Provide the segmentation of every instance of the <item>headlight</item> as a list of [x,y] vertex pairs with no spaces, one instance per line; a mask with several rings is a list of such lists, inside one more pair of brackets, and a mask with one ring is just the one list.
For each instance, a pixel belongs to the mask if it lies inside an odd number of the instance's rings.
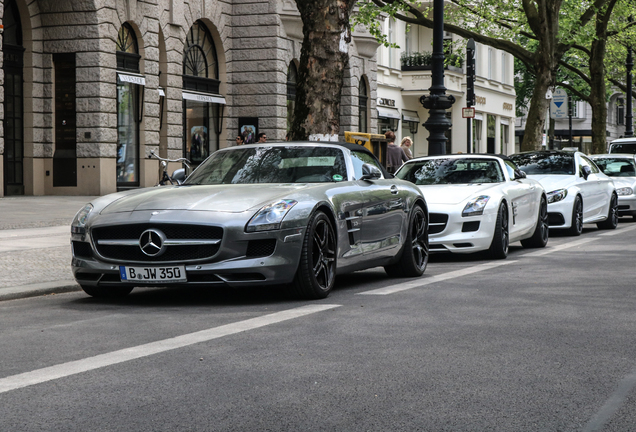
[[478,197],[471,199],[466,205],[462,212],[462,217],[482,215],[485,207],[490,197],[488,196],[478,196]]
[[548,203],[552,203],[561,201],[567,197],[567,189],[558,189],[560,190],[555,190],[547,193],[547,199]]
[[77,234],[85,234],[85,227],[88,216],[93,209],[93,206],[90,204],[86,204],[75,216],[72,223],[71,228],[71,232]]
[[251,218],[246,227],[246,231],[249,232],[273,230],[279,229],[283,219],[287,213],[293,206],[297,204],[297,201],[293,200],[281,200],[263,207]]
[[634,192],[634,190],[630,187],[624,187],[616,190],[617,194],[617,195],[622,196],[632,195]]

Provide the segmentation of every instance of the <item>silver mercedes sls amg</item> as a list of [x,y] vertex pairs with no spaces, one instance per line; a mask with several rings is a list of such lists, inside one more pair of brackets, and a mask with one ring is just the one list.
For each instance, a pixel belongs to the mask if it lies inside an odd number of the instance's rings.
[[417,186],[389,175],[372,153],[357,144],[286,143],[246,145],[219,150],[202,163],[181,185],[156,187],[119,192],[95,199],[78,212],[72,224],[72,267],[75,278],[87,294],[94,296],[126,296],[135,287],[186,285],[216,286],[261,286],[284,284],[297,296],[314,299],[326,297],[333,288],[336,274],[382,266],[391,277],[417,277],[423,273],[428,262],[428,211],[424,197]]

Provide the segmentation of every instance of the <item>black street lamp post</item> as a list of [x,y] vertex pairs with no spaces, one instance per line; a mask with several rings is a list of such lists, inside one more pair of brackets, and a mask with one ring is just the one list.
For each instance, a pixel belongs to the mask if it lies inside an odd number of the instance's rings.
[[421,96],[420,101],[424,108],[429,109],[429,116],[426,122],[423,124],[429,132],[428,143],[429,141],[429,155],[441,155],[446,154],[446,145],[447,139],[445,132],[451,128],[452,124],[446,116],[446,110],[450,108],[455,101],[454,95],[446,95],[446,89],[444,83],[444,57],[443,34],[444,12],[444,0],[434,0],[433,25],[432,81],[432,86],[429,88],[430,96]]
[[[633,127],[632,100],[632,71],[634,63],[633,62],[632,51],[631,46],[627,46],[628,51],[625,65],[627,70],[627,78],[626,82],[627,86],[626,102],[625,137],[633,137]],[[632,20],[632,15],[627,19],[631,24]]]

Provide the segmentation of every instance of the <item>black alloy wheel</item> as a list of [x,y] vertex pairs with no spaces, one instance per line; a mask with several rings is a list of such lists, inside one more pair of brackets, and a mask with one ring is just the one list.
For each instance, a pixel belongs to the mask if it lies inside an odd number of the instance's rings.
[[619,217],[618,212],[618,199],[616,194],[612,194],[608,211],[608,215],[606,220],[602,222],[597,223],[597,227],[600,229],[616,229],[618,225],[618,221]]
[[522,240],[521,241],[522,246],[528,248],[541,248],[547,246],[549,235],[549,221],[546,196],[542,196],[540,204],[540,208],[538,214],[538,218],[534,233],[530,238]]
[[305,235],[299,266],[292,287],[296,294],[303,298],[312,299],[319,299],[327,297],[334,286],[336,273],[336,255],[337,247],[335,233],[329,218],[321,211],[317,211],[310,220]]
[[413,208],[409,221],[407,237],[401,252],[400,259],[394,264],[388,265],[384,267],[388,275],[392,277],[418,277],[423,274],[427,266],[429,258],[428,223],[425,210],[418,205]]
[[500,205],[497,217],[495,229],[492,242],[488,252],[494,259],[504,259],[507,257],[509,249],[509,218],[507,206],[503,201]]
[[581,235],[583,228],[583,203],[581,197],[577,196],[574,203],[573,208],[572,216],[571,227],[566,231],[568,235],[577,236]]

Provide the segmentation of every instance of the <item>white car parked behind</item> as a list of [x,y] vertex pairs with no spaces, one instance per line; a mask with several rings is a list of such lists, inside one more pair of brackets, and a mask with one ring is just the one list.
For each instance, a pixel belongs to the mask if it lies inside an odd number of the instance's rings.
[[581,234],[584,223],[596,223],[600,229],[615,229],[618,222],[618,198],[613,181],[606,175],[586,156],[580,152],[568,152],[547,150],[515,154],[510,157],[528,177],[539,181],[547,192],[550,229],[564,229],[568,234],[577,236]]
[[612,178],[615,186],[618,197],[618,216],[631,216],[636,220],[636,155],[632,154],[603,154],[601,155],[594,155],[590,157],[605,174]]
[[547,198],[543,188],[537,181],[528,178],[505,156],[467,154],[423,157],[408,161],[396,172],[396,177],[415,183],[425,196],[429,209],[429,247],[431,252],[469,253],[487,250],[493,258],[506,258],[510,242],[521,241],[524,247],[544,247],[548,240]]

